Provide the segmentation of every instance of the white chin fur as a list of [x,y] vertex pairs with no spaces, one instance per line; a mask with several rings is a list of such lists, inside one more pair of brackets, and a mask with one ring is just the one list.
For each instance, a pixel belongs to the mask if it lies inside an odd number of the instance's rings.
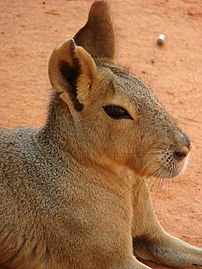
[[180,170],[179,174],[185,173],[184,172],[187,166],[189,157],[189,154],[188,154],[184,161],[183,160],[181,171]]

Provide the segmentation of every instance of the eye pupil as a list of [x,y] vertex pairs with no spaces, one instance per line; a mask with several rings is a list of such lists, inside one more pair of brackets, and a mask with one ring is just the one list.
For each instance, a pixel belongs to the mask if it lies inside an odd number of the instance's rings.
[[125,113],[124,109],[123,109],[120,107],[116,106],[112,106],[111,109],[111,113],[115,115],[120,116],[124,115]]
[[132,119],[132,118],[128,112],[123,108],[119,106],[111,105],[110,105],[103,107],[103,108],[107,115],[114,119]]

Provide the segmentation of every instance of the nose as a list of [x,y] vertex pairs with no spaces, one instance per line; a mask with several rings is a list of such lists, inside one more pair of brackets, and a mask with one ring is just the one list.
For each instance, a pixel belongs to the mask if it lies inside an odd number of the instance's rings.
[[191,144],[190,140],[186,134],[184,132],[183,134],[183,143],[184,141],[183,145],[184,144],[182,148],[179,150],[175,150],[173,153],[173,157],[178,161],[182,161],[189,153],[191,149]]
[[185,134],[187,133],[183,133],[184,139],[187,147],[190,152],[191,149],[191,143],[189,137]]
[[183,147],[181,150],[177,150],[173,152],[173,154],[174,158],[178,161],[182,161],[188,154],[190,150],[189,151],[188,147],[184,146],[186,147]]

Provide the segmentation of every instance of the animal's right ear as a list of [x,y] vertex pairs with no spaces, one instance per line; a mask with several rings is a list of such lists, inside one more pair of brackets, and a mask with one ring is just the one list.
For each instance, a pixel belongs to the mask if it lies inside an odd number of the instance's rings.
[[61,98],[69,105],[73,104],[74,108],[78,111],[82,110],[83,105],[87,104],[90,100],[91,89],[91,85],[96,78],[97,74],[97,70],[96,65],[93,59],[89,53],[84,49],[76,45],[73,39],[67,41],[60,47],[54,49],[50,58],[49,63],[49,75],[50,81],[54,89],[59,93]]

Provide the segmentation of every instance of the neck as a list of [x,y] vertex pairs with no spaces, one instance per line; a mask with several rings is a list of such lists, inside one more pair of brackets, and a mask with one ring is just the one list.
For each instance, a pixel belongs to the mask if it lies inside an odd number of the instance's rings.
[[76,145],[74,139],[75,141],[74,127],[74,123],[71,116],[69,109],[66,103],[60,98],[58,93],[54,93],[51,98],[51,100],[49,104],[49,108],[48,115],[46,123],[43,128],[39,131],[39,139],[48,143],[56,146],[62,150],[64,152],[68,153],[72,151],[72,145]]

